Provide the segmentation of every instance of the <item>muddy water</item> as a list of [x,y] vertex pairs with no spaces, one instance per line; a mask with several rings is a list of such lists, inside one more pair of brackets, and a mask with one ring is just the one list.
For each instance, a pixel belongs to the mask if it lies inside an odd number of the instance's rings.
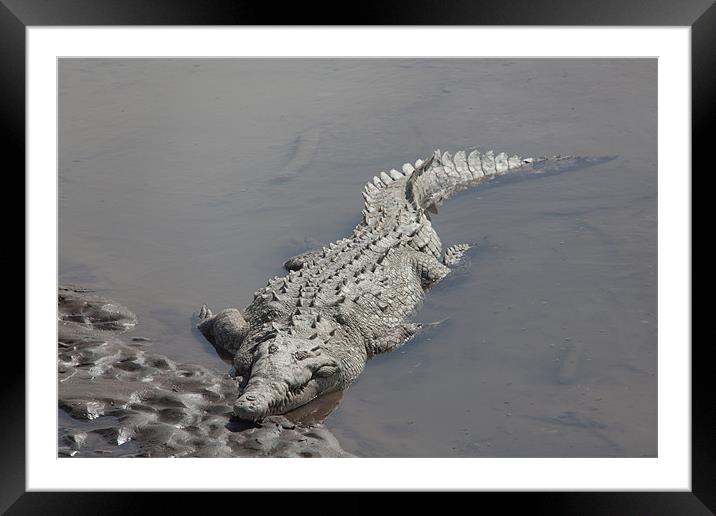
[[154,349],[173,358],[225,370],[227,366],[191,329],[191,314],[204,302],[215,308],[245,305],[288,256],[345,236],[360,217],[362,185],[376,172],[428,154],[436,146],[449,151],[475,145],[527,155],[556,154],[619,155],[601,167],[461,193],[442,207],[433,221],[444,243],[477,242],[468,266],[432,290],[416,319],[426,322],[442,321],[398,352],[374,358],[325,423],[346,450],[360,456],[554,456],[655,456],[657,452],[657,111],[656,60],[399,60],[61,60],[59,68],[59,281],[92,287],[136,311],[141,322],[131,335],[152,338]]

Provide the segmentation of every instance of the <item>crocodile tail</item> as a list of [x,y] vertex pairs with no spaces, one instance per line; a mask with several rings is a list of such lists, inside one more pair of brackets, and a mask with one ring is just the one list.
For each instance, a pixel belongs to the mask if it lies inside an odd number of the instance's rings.
[[405,197],[417,207],[437,214],[437,207],[446,199],[455,193],[493,180],[502,176],[522,176],[561,172],[604,162],[614,157],[591,158],[564,156],[525,158],[515,155],[508,155],[503,152],[496,154],[492,151],[482,153],[477,150],[455,152],[454,156],[447,152],[442,153],[437,149],[432,156],[423,163],[419,161],[414,172],[406,181]]
[[406,183],[416,170],[410,163],[405,163],[402,167],[402,171],[393,169],[388,172],[382,171],[366,184],[363,192],[363,196],[365,200],[363,212],[363,219],[366,224],[370,225],[388,214],[399,211],[400,207],[405,204],[405,199]]

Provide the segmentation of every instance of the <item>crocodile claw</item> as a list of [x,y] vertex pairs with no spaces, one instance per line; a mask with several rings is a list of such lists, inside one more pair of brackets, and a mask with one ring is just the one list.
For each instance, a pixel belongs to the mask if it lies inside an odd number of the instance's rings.
[[200,322],[205,320],[209,318],[213,315],[210,309],[204,304],[201,308],[197,316]]

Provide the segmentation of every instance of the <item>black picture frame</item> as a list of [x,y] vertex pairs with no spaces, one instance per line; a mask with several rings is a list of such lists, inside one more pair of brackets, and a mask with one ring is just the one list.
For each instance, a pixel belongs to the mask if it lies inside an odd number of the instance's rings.
[[[35,26],[150,25],[452,25],[690,26],[692,51],[692,169],[700,166],[708,172],[707,151],[712,145],[707,135],[706,124],[714,119],[716,72],[716,7],[711,0],[601,0],[505,1],[461,0],[448,3],[429,0],[378,2],[362,0],[351,9],[337,10],[338,3],[295,3],[278,6],[267,2],[230,1],[196,2],[185,0],[0,0],[0,85],[5,158],[13,157],[13,168],[5,168],[6,176],[24,177],[25,161],[25,28]],[[500,503],[502,511],[525,506],[531,513],[568,514],[716,514],[715,426],[710,381],[710,364],[706,356],[710,343],[694,340],[692,348],[692,488],[691,492],[481,493],[476,496]],[[15,514],[71,513],[76,514],[120,514],[146,507],[145,503],[123,493],[26,493],[25,485],[25,356],[23,348],[7,344],[3,359],[13,366],[4,368],[0,407],[0,458],[0,511]],[[243,493],[212,500],[212,513],[217,501],[245,510],[248,504],[268,506],[280,501]],[[162,511],[186,507],[186,495],[175,493],[161,496]],[[353,499],[345,508],[351,512],[367,512],[376,506],[372,495]],[[316,494],[294,493],[289,503],[296,509]],[[422,496],[411,495],[419,504]]]

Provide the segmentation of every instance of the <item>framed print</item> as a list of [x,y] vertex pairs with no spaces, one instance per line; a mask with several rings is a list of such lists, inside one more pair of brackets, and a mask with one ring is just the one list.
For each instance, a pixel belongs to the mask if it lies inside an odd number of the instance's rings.
[[26,348],[14,362],[25,366],[9,373],[3,410],[5,458],[2,507],[12,514],[38,511],[52,502],[89,514],[110,503],[120,512],[130,507],[121,496],[67,491],[530,491],[521,499],[540,512],[639,512],[708,514],[716,505],[712,491],[713,459],[703,348],[691,340],[691,170],[705,155],[704,125],[712,118],[714,8],[709,2],[593,7],[571,3],[512,6],[460,2],[445,12],[428,3],[360,10],[349,23],[317,8],[273,13],[242,3],[202,6],[52,3],[3,1],[2,12],[6,133],[26,179]]

